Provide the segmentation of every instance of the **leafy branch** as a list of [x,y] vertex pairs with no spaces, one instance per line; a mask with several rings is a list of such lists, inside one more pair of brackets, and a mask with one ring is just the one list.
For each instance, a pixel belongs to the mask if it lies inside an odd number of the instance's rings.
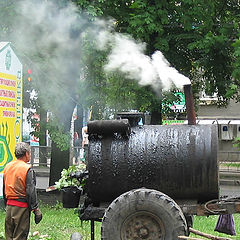
[[238,148],[239,152],[240,150],[240,137],[237,137],[235,138],[233,144],[234,142],[233,146]]
[[65,151],[65,150],[69,149],[70,145],[70,142],[71,136],[69,132],[66,133],[64,130],[63,126],[57,125],[56,125],[55,121],[51,120],[47,123],[47,130],[49,130],[49,132],[51,139],[57,146],[61,151]]
[[75,165],[70,166],[68,169],[63,169],[61,173],[61,178],[56,182],[55,183],[56,188],[59,189],[60,189],[71,186],[82,187],[84,187],[85,181],[80,182],[77,178],[71,178],[70,174],[71,175],[73,173],[80,172],[86,170],[86,166],[85,164],[81,164],[77,166]]

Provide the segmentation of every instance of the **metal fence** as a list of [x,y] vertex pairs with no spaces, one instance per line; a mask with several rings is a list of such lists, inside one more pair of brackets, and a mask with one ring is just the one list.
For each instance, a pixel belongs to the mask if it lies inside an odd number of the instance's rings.
[[218,154],[219,163],[220,167],[220,170],[224,171],[239,172],[240,172],[240,151],[219,151]]
[[[31,146],[31,164],[36,167],[50,167],[51,161],[51,147],[41,146]],[[70,165],[79,163],[80,159],[80,157],[81,147],[71,147],[70,150],[69,161]]]
[[31,163],[33,166],[37,166],[50,167],[51,159],[51,147],[41,146],[31,146]]
[[[221,170],[228,171],[235,171],[240,172],[240,151],[219,151],[218,154],[218,159],[220,167]],[[31,149],[31,164],[34,166],[50,167],[51,159],[51,147],[41,146],[32,146]],[[71,147],[70,152],[69,161],[70,165],[79,163],[80,159],[80,155],[81,147]]]
[[218,158],[220,162],[224,161],[225,162],[233,162],[240,163],[240,151],[219,151],[218,154]]

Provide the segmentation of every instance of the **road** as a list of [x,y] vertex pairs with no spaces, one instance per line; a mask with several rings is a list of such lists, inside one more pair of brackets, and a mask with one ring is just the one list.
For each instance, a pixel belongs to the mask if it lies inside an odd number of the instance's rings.
[[220,196],[240,196],[240,184],[239,186],[237,185],[221,185],[220,188]]
[[49,177],[41,177],[37,176],[36,179],[37,183],[36,185],[37,189],[46,189],[49,185]]

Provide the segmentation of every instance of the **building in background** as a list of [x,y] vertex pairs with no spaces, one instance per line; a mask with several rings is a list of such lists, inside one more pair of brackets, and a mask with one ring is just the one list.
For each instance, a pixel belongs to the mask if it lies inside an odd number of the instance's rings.
[[236,137],[240,137],[240,102],[236,103],[235,101],[231,100],[227,106],[219,108],[216,104],[217,99],[216,96],[211,96],[203,95],[200,99],[200,103],[198,107],[197,116],[197,124],[217,124],[218,126],[219,150],[219,154],[218,158],[220,159],[224,158],[228,158],[228,160],[237,161],[240,157],[239,150],[233,146],[233,142]]
[[[197,107],[196,117],[197,116],[196,124],[216,124],[218,127],[218,136],[219,146],[218,159],[222,161],[226,160],[231,162],[232,161],[240,161],[240,153],[238,149],[233,146],[235,137],[240,137],[240,102],[236,102],[231,100],[227,106],[223,107],[218,107],[216,103],[218,99],[216,94],[209,96],[203,93],[201,93],[199,104]],[[179,113],[184,113],[186,110],[185,106],[184,93],[178,93],[181,101],[171,104],[170,108],[173,113],[169,119],[163,120],[162,125],[170,125],[187,124],[187,120],[179,119]],[[172,119],[172,117],[175,113],[175,119]]]

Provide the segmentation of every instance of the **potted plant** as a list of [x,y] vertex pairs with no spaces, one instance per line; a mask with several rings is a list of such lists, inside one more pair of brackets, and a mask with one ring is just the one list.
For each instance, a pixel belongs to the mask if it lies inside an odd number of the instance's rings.
[[85,183],[84,179],[83,182],[79,176],[86,171],[86,165],[84,164],[80,164],[78,165],[73,165],[71,166],[67,169],[63,169],[61,173],[61,177],[55,184],[56,189],[59,189],[62,193],[62,197],[63,207],[66,208],[74,208],[78,207],[81,193],[83,189]]

